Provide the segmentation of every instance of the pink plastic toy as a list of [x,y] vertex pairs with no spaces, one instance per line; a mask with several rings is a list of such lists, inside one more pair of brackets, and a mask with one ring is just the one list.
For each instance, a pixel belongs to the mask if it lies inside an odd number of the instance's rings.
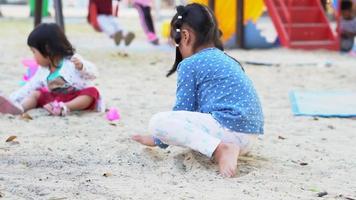
[[38,66],[37,62],[33,59],[24,59],[23,58],[22,63],[26,68],[27,66],[27,73],[23,76],[23,80],[24,82],[28,82],[34,75],[37,72]]
[[109,121],[113,121],[118,120],[120,119],[120,115],[117,109],[115,108],[110,108],[108,112],[107,110],[106,117]]
[[[24,59],[23,58],[22,63],[27,69],[26,73],[23,77],[23,79],[20,83],[21,86],[25,85],[35,74],[39,68],[39,66],[35,60],[33,59]],[[47,87],[43,87],[39,89],[41,90],[39,91],[45,92],[49,91]]]

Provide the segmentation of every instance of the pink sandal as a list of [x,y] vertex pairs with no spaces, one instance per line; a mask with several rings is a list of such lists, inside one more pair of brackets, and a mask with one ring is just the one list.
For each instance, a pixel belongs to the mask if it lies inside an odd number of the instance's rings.
[[43,108],[47,110],[51,115],[58,116],[66,116],[69,112],[69,110],[66,105],[62,102],[59,102],[55,101],[50,103],[49,103],[43,106]]
[[19,115],[23,113],[23,107],[22,109],[21,105],[16,105],[18,104],[14,103],[6,98],[0,95],[0,113],[6,114]]

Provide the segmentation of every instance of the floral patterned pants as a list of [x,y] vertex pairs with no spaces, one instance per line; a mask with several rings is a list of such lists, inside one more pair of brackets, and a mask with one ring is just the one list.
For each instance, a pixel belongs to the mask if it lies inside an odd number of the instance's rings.
[[241,150],[240,155],[248,152],[251,146],[257,138],[257,134],[248,134],[231,131],[223,127],[209,114],[196,112],[182,111],[171,111],[167,112],[162,112],[154,115],[151,119],[149,125],[149,132],[155,137],[159,139],[164,143],[171,145],[175,145],[190,148],[203,154],[211,158],[213,154],[220,142],[233,143],[239,146]]

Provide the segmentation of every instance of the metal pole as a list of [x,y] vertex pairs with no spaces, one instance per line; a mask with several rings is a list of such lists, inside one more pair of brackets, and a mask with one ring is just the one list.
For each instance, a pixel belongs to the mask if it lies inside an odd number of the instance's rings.
[[55,20],[58,25],[62,28],[63,32],[65,31],[64,26],[64,21],[62,9],[62,1],[60,0],[54,0],[55,14]]
[[36,0],[35,2],[34,17],[34,27],[35,27],[39,24],[41,23],[42,15],[42,0]]
[[214,12],[215,12],[215,0],[209,0],[208,3],[209,8]]
[[244,0],[237,0],[237,5],[236,24],[236,38],[237,44],[236,42],[237,48],[244,48]]

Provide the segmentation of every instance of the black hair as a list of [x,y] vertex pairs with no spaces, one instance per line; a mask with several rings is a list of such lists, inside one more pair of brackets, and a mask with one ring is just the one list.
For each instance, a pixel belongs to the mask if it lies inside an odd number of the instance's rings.
[[28,46],[32,47],[36,49],[44,56],[49,58],[52,64],[56,64],[54,62],[56,58],[61,58],[70,56],[74,56],[75,50],[71,44],[68,40],[63,31],[57,24],[53,23],[42,23],[35,27],[28,37],[27,42]]
[[341,11],[348,11],[352,9],[353,3],[352,1],[348,0],[343,0],[341,1],[341,5],[340,8],[341,6]]
[[[185,6],[177,6],[177,14],[172,18],[171,23],[171,37],[175,42],[178,46],[181,40],[181,36],[180,32],[181,28],[184,24],[190,27],[194,31],[196,38],[193,48],[197,48],[200,46],[207,44],[214,44],[215,47],[223,51],[223,45],[220,39],[222,32],[218,28],[218,24],[216,19],[212,11],[207,7],[203,5],[197,3],[193,3]],[[168,72],[167,77],[173,74],[177,69],[178,65],[182,60],[182,56],[177,45],[176,50],[176,58],[171,70]]]

